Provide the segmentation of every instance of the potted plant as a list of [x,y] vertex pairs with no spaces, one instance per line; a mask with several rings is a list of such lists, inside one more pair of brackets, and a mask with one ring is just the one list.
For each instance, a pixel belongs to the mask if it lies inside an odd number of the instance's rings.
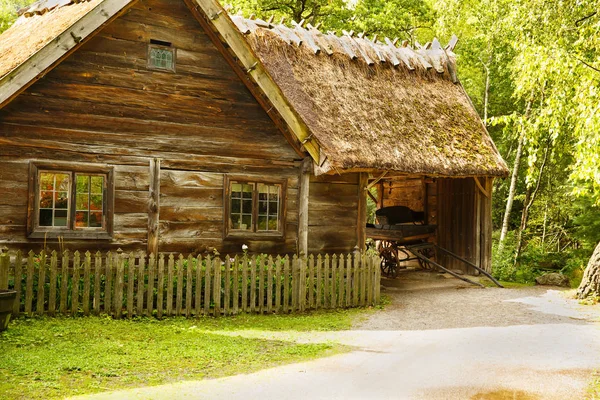
[[0,290],[0,331],[7,329],[10,318],[13,308],[14,301],[16,300],[16,296],[17,292],[13,290]]

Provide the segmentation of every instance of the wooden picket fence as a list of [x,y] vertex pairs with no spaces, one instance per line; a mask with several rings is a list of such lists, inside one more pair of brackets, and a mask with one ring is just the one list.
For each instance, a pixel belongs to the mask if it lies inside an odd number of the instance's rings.
[[164,316],[231,315],[241,313],[288,313],[316,309],[338,308],[374,305],[380,301],[380,283],[379,256],[359,254],[307,257],[237,256],[233,258],[178,256],[161,254],[156,258],[152,255],[115,252],[102,253],[58,252],[36,254],[32,251],[27,254],[10,252],[0,253],[0,289],[13,289],[18,292],[13,311],[13,315],[73,315],[108,314],[116,318],[154,315],[160,319]]

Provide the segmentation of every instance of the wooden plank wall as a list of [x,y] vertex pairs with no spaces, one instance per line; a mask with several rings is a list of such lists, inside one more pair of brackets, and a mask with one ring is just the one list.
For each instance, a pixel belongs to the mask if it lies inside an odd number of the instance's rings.
[[[242,243],[222,241],[223,172],[288,180],[286,238],[270,243],[246,243],[257,251],[295,252],[297,221],[297,197],[299,157],[208,38],[183,1],[155,0],[140,0],[132,9],[109,25],[65,61],[0,111],[0,247],[31,249],[33,244],[42,247],[44,240],[31,241],[25,238],[28,166],[29,160],[60,161],[109,164],[115,168],[115,200],[114,241],[96,242],[93,247],[102,250],[117,249],[145,249],[147,244],[150,159],[161,159],[160,251],[178,251],[207,250],[212,246],[228,253]],[[177,49],[177,73],[147,70],[147,46],[151,39],[171,42]],[[89,248],[89,241],[69,242],[70,250]],[[48,247],[56,249],[56,240],[47,240]]]
[[388,180],[383,182],[383,207],[398,206],[405,206],[417,211],[424,211],[424,197],[423,182],[422,178],[394,177],[394,180]]
[[357,243],[357,229],[359,198],[359,173],[331,176],[326,175],[318,176],[311,176],[309,195],[309,236],[308,241],[309,253],[336,253],[353,251]]
[[[490,197],[484,196],[476,186],[473,178],[455,179],[437,179],[438,203],[438,244],[443,247],[465,258],[489,272],[491,271],[491,237],[492,233],[491,220],[491,200],[492,178],[479,178]],[[467,273],[475,273],[473,268],[468,267],[464,264],[446,256],[441,255],[439,259],[446,268],[462,270]]]

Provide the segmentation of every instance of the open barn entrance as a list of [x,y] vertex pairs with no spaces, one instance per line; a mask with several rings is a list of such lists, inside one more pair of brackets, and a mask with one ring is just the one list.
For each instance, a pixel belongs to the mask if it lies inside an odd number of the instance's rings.
[[489,274],[491,267],[490,263],[491,247],[491,178],[435,178],[423,176],[415,177],[385,173],[370,177],[367,189],[367,225],[366,234],[369,244],[380,253],[382,274],[391,278],[398,276],[401,272],[418,270],[447,272],[460,279],[467,279],[465,275]]

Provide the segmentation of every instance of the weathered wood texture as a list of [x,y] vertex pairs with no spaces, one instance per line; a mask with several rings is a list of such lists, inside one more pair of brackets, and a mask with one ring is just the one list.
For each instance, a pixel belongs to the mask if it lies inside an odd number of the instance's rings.
[[[117,318],[147,315],[165,316],[232,315],[243,312],[262,313],[287,313],[322,308],[368,306],[378,304],[380,280],[379,257],[359,253],[336,256],[282,257],[241,257],[220,259],[208,257],[159,256],[158,260],[143,253],[96,252],[92,263],[90,251],[83,254],[66,252],[61,256],[56,251],[50,254],[30,252],[24,259],[21,252],[15,253],[0,253],[0,286],[16,290],[18,302],[13,311],[14,316],[35,314],[42,315],[67,314],[73,316],[88,315],[91,309],[96,314],[107,314]],[[167,263],[167,280],[164,276],[165,263]],[[61,275],[55,268],[61,263]],[[25,272],[21,267],[24,263],[28,266]],[[333,269],[327,268],[333,259]],[[116,284],[110,285],[114,275]],[[61,304],[57,311],[55,304]]]
[[[0,245],[15,249],[39,248],[45,243],[49,249],[59,249],[55,239],[26,240],[28,173],[28,164],[31,159],[59,162],[102,163],[114,167],[115,193],[114,235],[112,241],[95,241],[93,246],[101,250],[155,248],[148,240],[148,213],[151,181],[150,160],[160,158],[161,172],[159,178],[160,202],[158,226],[158,251],[196,252],[217,249],[221,252],[240,252],[242,243],[248,244],[254,252],[295,252],[297,244],[297,196],[300,159],[270,118],[224,59],[183,1],[143,0],[107,26],[53,70],[0,111],[0,233]],[[287,180],[286,221],[285,237],[275,240],[223,240],[223,177],[225,173],[243,174],[255,179],[266,178]],[[151,39],[169,42],[177,49],[177,73],[147,70],[147,47]],[[73,240],[66,244],[72,250],[90,248],[89,240]]]
[[392,179],[383,181],[383,207],[398,206],[405,206],[416,211],[424,211],[424,200],[423,181],[421,178],[395,177]]
[[[472,177],[463,179],[437,179],[438,232],[437,236],[438,244],[456,254],[479,266],[486,271],[491,272],[491,198],[482,195]],[[472,274],[477,272],[456,259],[439,254],[439,263],[450,269],[457,269]],[[482,178],[482,183],[491,196],[492,178]]]
[[357,234],[357,225],[359,218],[358,212],[359,206],[359,173],[353,173],[334,176],[311,176],[309,193],[308,246],[310,253],[341,252],[352,252],[358,243]]

